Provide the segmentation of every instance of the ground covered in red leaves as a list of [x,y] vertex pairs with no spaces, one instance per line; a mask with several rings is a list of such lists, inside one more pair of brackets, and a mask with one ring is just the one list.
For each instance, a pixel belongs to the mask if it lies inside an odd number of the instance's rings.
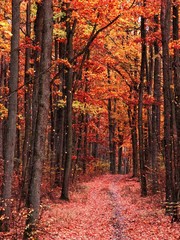
[[47,200],[43,201],[43,209],[41,223],[39,230],[40,240],[64,240],[121,240],[131,239],[134,240],[180,240],[180,225],[176,223],[172,224],[170,219],[168,216],[164,216],[164,211],[161,207],[160,201],[153,196],[144,198],[140,198],[139,182],[126,176],[114,175],[104,175],[95,178],[88,182],[79,184],[74,192],[71,193],[71,202],[65,202],[61,200],[55,201],[57,202]]

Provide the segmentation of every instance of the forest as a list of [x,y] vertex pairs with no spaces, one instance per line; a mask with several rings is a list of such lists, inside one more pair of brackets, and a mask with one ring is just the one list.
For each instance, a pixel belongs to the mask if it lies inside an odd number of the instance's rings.
[[[98,240],[121,239],[155,239],[180,239],[179,226],[180,216],[180,77],[179,0],[0,0],[0,239],[8,240],[13,239],[58,239],[75,240],[86,239]],[[152,235],[141,235],[148,225],[153,231]],[[89,209],[97,209],[94,216]],[[76,226],[79,232],[75,232]]]

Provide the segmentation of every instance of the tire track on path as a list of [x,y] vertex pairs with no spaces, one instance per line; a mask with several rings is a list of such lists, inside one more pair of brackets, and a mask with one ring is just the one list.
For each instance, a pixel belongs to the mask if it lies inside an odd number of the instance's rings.
[[41,235],[40,239],[47,240],[49,239],[62,240],[128,240],[123,234],[124,219],[121,213],[122,206],[121,205],[121,196],[119,196],[119,185],[123,176],[115,175],[105,175],[97,177],[90,181],[85,183],[80,183],[79,190],[73,192],[71,198],[71,202],[65,202],[61,201],[57,204],[53,203],[48,206],[47,210],[44,214],[43,220],[41,223],[41,228],[48,232],[50,237],[52,238],[48,238],[47,235]]
[[109,191],[108,193],[110,197],[111,203],[113,208],[112,217],[112,224],[114,228],[114,236],[110,239],[115,240],[127,240],[130,239],[123,235],[123,229],[125,224],[124,222],[124,218],[122,214],[122,209],[124,208],[120,205],[119,201],[120,202],[118,189],[118,185],[120,182],[122,178],[122,176],[116,175],[118,176],[113,175],[112,178],[112,180],[109,186]]

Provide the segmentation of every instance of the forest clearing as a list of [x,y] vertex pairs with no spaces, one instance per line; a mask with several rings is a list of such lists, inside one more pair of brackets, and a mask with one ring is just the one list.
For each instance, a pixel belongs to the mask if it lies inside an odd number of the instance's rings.
[[179,239],[178,230],[180,219],[180,69],[179,9],[180,0],[0,0],[0,237],[19,240],[56,239],[162,239]]

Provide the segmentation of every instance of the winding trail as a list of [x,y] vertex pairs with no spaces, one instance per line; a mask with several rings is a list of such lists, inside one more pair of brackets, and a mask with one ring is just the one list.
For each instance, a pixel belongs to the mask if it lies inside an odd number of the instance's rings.
[[[118,175],[114,176],[109,175],[105,175],[96,178],[89,182],[81,184],[77,189],[77,191],[72,194],[70,203],[63,202],[51,205],[52,211],[47,210],[44,214],[44,219],[41,228],[46,234],[42,234],[42,239],[54,239],[59,240],[63,239],[70,240],[128,240],[123,234],[124,219],[121,213],[122,207],[120,204],[120,202],[118,190],[118,186],[122,177]],[[45,207],[48,209],[48,206]]]
[[[161,199],[161,194],[154,196],[149,196],[145,198],[140,197],[140,185],[138,180],[130,178],[129,176],[111,175],[107,175],[99,176],[88,182],[82,183],[77,185],[70,195],[70,202],[60,200],[59,197],[60,193],[60,189],[53,190],[50,194],[51,198],[46,196],[42,200],[42,212],[38,231],[37,232],[39,237],[38,240],[180,240],[179,223],[171,223],[171,220],[169,216],[165,216],[164,211],[160,205]],[[24,225],[20,222],[19,224],[20,228],[14,228],[12,232],[7,233],[5,236],[0,234],[0,239],[5,240],[22,239],[24,229]],[[20,212],[20,216],[25,220],[24,213]]]
[[140,185],[138,181],[127,176],[115,175],[104,175],[95,178],[88,182],[80,184],[77,186],[76,190],[71,193],[71,202],[66,202],[59,200],[59,190],[54,197],[54,202],[47,199],[43,201],[43,212],[41,220],[41,224],[39,230],[39,240],[180,240],[179,224],[171,224],[169,216],[164,216],[164,210],[159,206],[160,201],[159,196],[149,196],[145,198],[140,197]]

